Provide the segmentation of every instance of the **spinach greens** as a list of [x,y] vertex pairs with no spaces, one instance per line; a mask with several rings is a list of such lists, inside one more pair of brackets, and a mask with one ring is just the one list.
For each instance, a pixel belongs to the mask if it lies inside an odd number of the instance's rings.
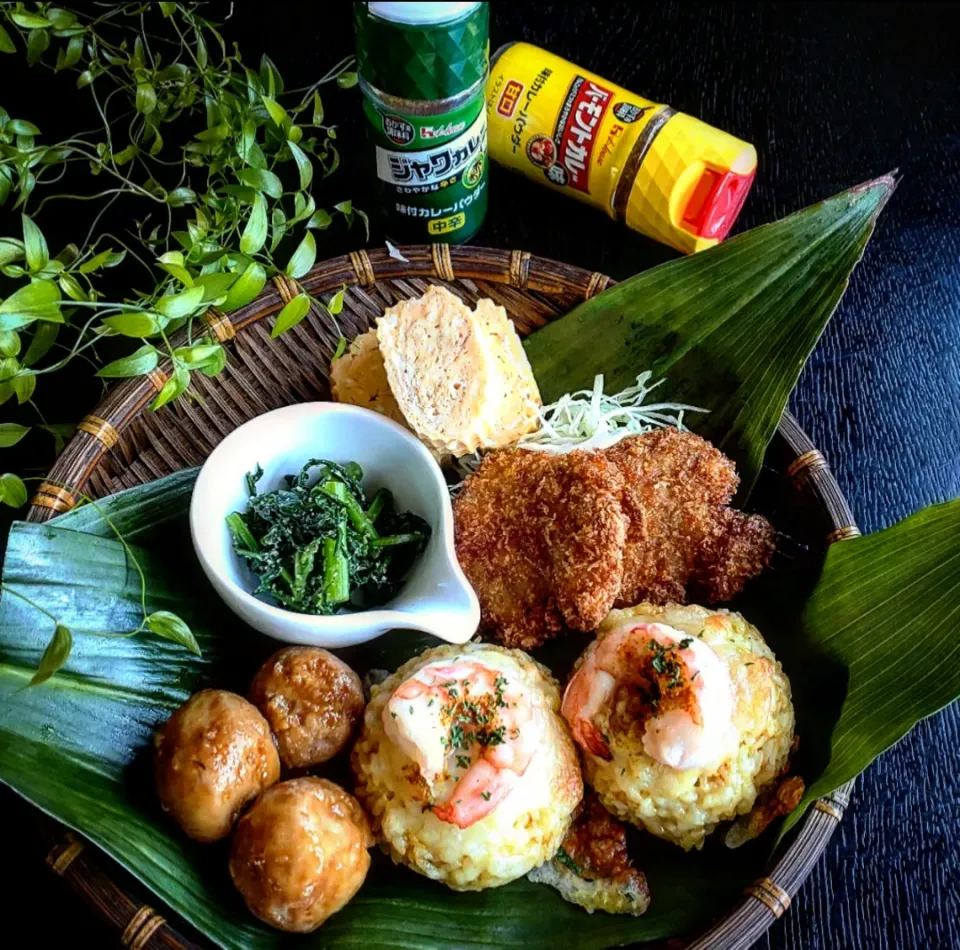
[[237,552],[261,581],[254,594],[267,594],[283,606],[301,613],[328,615],[340,609],[362,609],[383,604],[396,593],[407,570],[425,546],[431,532],[428,523],[410,512],[395,512],[391,492],[382,488],[367,506],[362,486],[363,470],[355,463],[340,464],[320,459],[310,459],[296,476],[285,475],[286,487],[258,494],[257,485],[263,474],[260,467],[246,476],[250,499],[245,513],[233,512],[226,519]]

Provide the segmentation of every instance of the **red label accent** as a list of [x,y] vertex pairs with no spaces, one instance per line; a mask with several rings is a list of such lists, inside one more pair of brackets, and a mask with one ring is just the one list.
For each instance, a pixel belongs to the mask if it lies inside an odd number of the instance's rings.
[[613,91],[579,75],[572,82],[556,125],[555,138],[559,146],[558,163],[567,171],[567,185],[588,194],[590,161],[598,127],[613,98]]
[[497,112],[501,115],[508,118],[512,116],[524,88],[523,84],[515,80],[509,80],[506,84],[500,97],[497,107]]

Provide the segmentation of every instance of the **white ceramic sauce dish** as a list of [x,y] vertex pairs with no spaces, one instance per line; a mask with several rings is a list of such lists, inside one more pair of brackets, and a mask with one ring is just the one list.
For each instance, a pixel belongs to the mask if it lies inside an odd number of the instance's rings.
[[[455,557],[452,508],[444,478],[436,462],[415,436],[395,422],[373,411],[342,404],[319,402],[285,407],[256,417],[232,432],[213,450],[200,471],[191,499],[190,524],[194,547],[206,575],[227,606],[254,629],[285,642],[334,648],[367,642],[394,628],[424,631],[452,643],[465,643],[475,632],[479,622],[479,604]],[[258,580],[235,551],[225,517],[233,511],[245,511],[248,497],[245,475],[260,465],[264,474],[257,487],[265,492],[281,486],[285,475],[297,473],[310,458],[359,463],[363,471],[363,486],[368,499],[383,486],[391,491],[398,511],[408,510],[424,518],[431,527],[431,538],[394,599],[381,608],[322,616],[296,613],[253,596]]]

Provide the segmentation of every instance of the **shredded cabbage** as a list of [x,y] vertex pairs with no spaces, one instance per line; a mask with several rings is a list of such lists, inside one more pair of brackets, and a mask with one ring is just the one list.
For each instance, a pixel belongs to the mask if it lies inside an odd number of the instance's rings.
[[[596,375],[593,390],[584,390],[564,395],[556,402],[539,409],[540,428],[523,436],[515,444],[515,448],[564,454],[575,449],[586,450],[608,448],[627,436],[643,434],[656,428],[674,426],[684,430],[684,412],[708,412],[700,407],[678,403],[654,403],[644,406],[645,398],[665,380],[650,383],[652,373],[648,371],[637,375],[636,384],[613,396],[606,395],[603,390],[603,375]],[[454,461],[454,468],[462,479],[477,469],[483,454],[478,452]],[[462,481],[450,489],[455,493]]]

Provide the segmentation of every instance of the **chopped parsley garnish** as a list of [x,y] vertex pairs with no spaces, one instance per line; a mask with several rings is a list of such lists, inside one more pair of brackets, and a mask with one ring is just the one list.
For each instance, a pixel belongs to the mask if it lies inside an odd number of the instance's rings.
[[491,797],[491,793],[487,791],[483,791],[485,792],[481,792],[481,797],[482,797],[484,801],[489,801]]
[[573,860],[561,846],[554,859],[577,875],[577,876],[582,878],[583,876],[581,869]]
[[458,754],[456,758],[457,767],[464,770],[469,768],[470,764],[470,758],[464,755]]
[[692,643],[693,639],[688,637],[680,641],[679,645],[679,649],[683,650],[688,648]]

